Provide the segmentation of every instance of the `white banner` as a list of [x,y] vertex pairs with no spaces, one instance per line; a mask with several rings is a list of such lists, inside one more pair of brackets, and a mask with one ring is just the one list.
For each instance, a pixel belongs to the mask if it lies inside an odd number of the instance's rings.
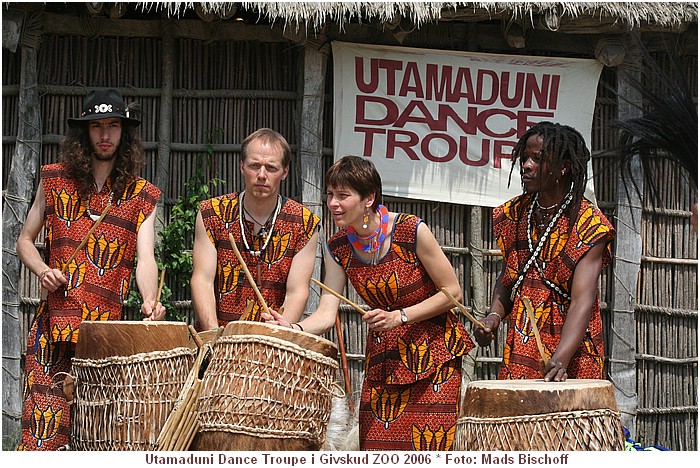
[[[334,82],[334,150],[336,159],[346,155],[370,157],[381,175],[384,195],[493,207],[522,192],[518,170],[514,171],[509,189],[510,155],[519,137],[530,127],[539,121],[551,121],[572,126],[583,135],[589,148],[597,86],[602,64],[596,60],[525,56],[498,55],[333,42]],[[589,164],[589,183],[587,196],[592,199],[592,170]]]

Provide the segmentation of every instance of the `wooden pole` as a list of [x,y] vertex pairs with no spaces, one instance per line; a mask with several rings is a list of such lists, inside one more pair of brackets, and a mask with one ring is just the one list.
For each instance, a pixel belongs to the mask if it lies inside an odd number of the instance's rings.
[[347,395],[349,408],[352,414],[354,414],[354,404],[352,396],[352,388],[349,374],[348,363],[343,334],[339,311],[337,312],[335,323],[335,327],[341,359],[341,363],[343,370],[343,374],[345,386],[345,390]]
[[2,244],[3,248],[2,263],[3,275],[2,288],[3,294],[2,317],[3,355],[2,376],[3,401],[2,420],[3,447],[16,446],[22,411],[21,364],[21,356],[24,340],[19,338],[28,331],[22,329],[23,312],[20,306],[20,286],[21,266],[15,246],[31,204],[33,189],[33,183],[39,170],[42,139],[42,121],[40,99],[37,91],[38,71],[38,52],[36,48],[21,44],[21,72],[18,105],[19,122],[17,128],[17,139],[8,176],[6,190],[3,194],[3,223]]

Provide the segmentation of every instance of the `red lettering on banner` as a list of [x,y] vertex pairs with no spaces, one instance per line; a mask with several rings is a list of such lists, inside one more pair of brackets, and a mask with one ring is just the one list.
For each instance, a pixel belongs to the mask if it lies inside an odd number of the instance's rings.
[[[421,142],[421,153],[426,159],[432,162],[448,162],[455,158],[457,151],[457,144],[451,136],[447,134],[432,133],[425,136]],[[439,139],[446,143],[447,143],[447,151],[445,155],[441,156],[433,154],[430,148],[430,144],[434,139]]]
[[562,78],[558,75],[552,75],[552,83],[550,89],[550,96],[548,109],[556,109],[558,100],[560,80]]
[[454,75],[454,68],[448,65],[426,64],[423,70],[417,62],[374,58],[367,59],[356,55],[355,60],[355,80],[358,91],[365,94],[408,97],[453,103],[463,100],[470,104],[489,106],[500,103],[502,107],[514,109],[519,107],[555,110],[557,106],[561,76],[554,74],[539,74],[528,72],[497,71],[490,69],[471,69],[467,67],[458,67]]
[[[498,169],[502,168],[502,159],[511,160],[512,151],[515,146],[515,142],[510,141],[506,140],[494,140],[493,142],[494,146],[493,151],[493,167],[498,168]],[[510,148],[508,152],[504,152],[504,148]]]
[[424,98],[423,86],[417,62],[406,62],[406,69],[399,92],[399,96],[407,96],[409,92],[414,94],[416,98]]
[[362,155],[367,157],[371,157],[373,152],[374,135],[382,135],[386,134],[386,130],[380,128],[360,127],[354,127],[354,131],[365,134],[364,140],[363,151]]
[[466,99],[469,103],[473,103],[475,101],[474,96],[474,89],[470,69],[466,68],[459,68],[457,74],[453,90],[452,97],[447,101],[456,102],[462,97]]
[[[358,95],[356,98],[356,123],[366,125],[393,125],[396,120],[398,119],[399,113],[398,105],[390,99],[379,96],[368,96]],[[378,110],[384,110],[385,112],[384,116],[376,119],[369,119],[366,115],[366,104],[369,103],[378,104],[372,107]]]
[[[417,145],[419,140],[418,135],[412,132],[393,130],[389,130],[387,133],[387,145],[385,154],[387,159],[393,159],[395,156],[397,147],[398,148],[402,149],[411,160],[421,160],[412,148]],[[401,141],[397,138],[401,136],[408,136],[408,140]]]
[[[477,75],[477,83],[476,96],[473,102],[480,105],[490,105],[496,102],[498,96],[499,82],[498,75],[493,70],[478,70]],[[487,76],[491,78],[491,85],[489,90],[485,82]],[[487,98],[484,93],[488,91],[490,93]]]
[[520,72],[516,73],[516,77],[514,94],[513,98],[509,96],[510,78],[510,72],[504,71],[502,75],[500,94],[501,101],[505,107],[512,108],[518,107],[522,101],[523,95],[523,84],[525,80],[524,74]]
[[438,68],[436,64],[426,64],[426,99],[431,100],[436,100],[440,101],[445,100],[449,102],[456,102],[460,99],[453,100],[453,94],[450,89],[452,71],[452,67],[448,66],[442,66],[442,73],[438,74]]
[[359,90],[364,93],[376,93],[379,83],[379,70],[383,68],[386,72],[386,95],[395,95],[396,79],[396,73],[403,67],[403,62],[399,60],[378,59],[374,58],[370,59],[370,79],[369,83],[364,83],[364,62],[363,57],[355,56],[355,78],[356,84]]
[[477,166],[475,167],[485,166],[489,161],[489,140],[487,139],[482,140],[482,146],[481,157],[478,161],[474,161],[468,158],[468,146],[466,138],[462,137],[464,140],[460,147],[459,157],[462,162],[469,166]]
[[[403,128],[409,122],[426,124],[430,129],[435,130],[438,126],[443,127],[446,125],[440,125],[440,122],[432,118],[431,112],[422,101],[414,101],[409,102],[399,117],[394,124],[395,127]],[[414,110],[416,110],[421,114],[417,115],[412,115]]]

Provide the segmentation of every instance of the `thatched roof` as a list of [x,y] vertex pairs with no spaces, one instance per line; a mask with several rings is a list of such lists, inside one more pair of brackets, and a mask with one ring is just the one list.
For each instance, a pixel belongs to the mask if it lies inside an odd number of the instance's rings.
[[[197,2],[198,8],[205,12],[224,15],[235,5],[247,10],[257,12],[259,16],[273,22],[281,21],[318,29],[328,21],[336,22],[341,27],[348,22],[373,20],[383,22],[390,22],[402,17],[410,19],[417,27],[424,23],[457,18],[468,20],[469,15],[480,17],[491,15],[496,19],[505,15],[515,19],[524,19],[536,15],[553,15],[558,18],[576,18],[580,16],[604,18],[624,22],[630,30],[642,24],[652,24],[662,27],[675,27],[685,22],[697,22],[698,7],[696,2],[236,2]],[[177,16],[187,10],[195,7],[195,2],[143,2],[142,7],[149,9],[154,8],[165,11],[172,16]]]

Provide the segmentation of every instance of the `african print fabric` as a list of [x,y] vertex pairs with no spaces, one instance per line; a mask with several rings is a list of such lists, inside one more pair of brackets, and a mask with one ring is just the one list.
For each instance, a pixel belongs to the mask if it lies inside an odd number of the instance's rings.
[[[614,229],[604,215],[589,201],[584,198],[572,227],[567,216],[561,216],[540,251],[537,262],[530,267],[516,293],[509,317],[509,326],[504,351],[503,363],[499,375],[499,379],[541,379],[538,363],[540,356],[533,330],[521,299],[526,296],[531,300],[538,329],[547,355],[552,356],[559,343],[570,303],[570,295],[574,272],[578,262],[591,248],[600,243],[606,244],[603,255],[603,268],[611,261],[610,244],[614,236]],[[531,236],[533,246],[537,245],[539,239],[535,228],[528,234],[527,217],[533,198],[529,195],[521,195],[494,209],[493,218],[494,234],[506,262],[506,274],[502,283],[509,290],[513,287],[531,254],[526,236]],[[568,377],[579,379],[601,379],[603,375],[604,346],[599,298],[596,294],[588,327],[581,344],[572,358],[567,368]],[[547,285],[543,280],[543,275],[552,285]]]
[[[75,257],[66,267],[67,285],[48,295],[39,305],[30,329],[24,372],[24,406],[22,418],[22,438],[18,450],[54,450],[70,443],[70,410],[60,384],[63,379],[61,373],[69,373],[81,322],[85,320],[99,321],[120,320],[122,304],[129,291],[129,283],[135,263],[136,242],[138,231],[143,221],[154,211],[161,190],[139,177],[128,184],[123,197],[111,200],[111,209]],[[46,222],[45,257],[50,268],[62,269],[94,224],[89,214],[99,215],[109,203],[111,180],[107,180],[101,192],[86,200],[80,197],[76,183],[67,177],[63,164],[52,164],[42,168],[42,183],[46,198],[45,216]]]
[[[223,327],[229,322],[239,319],[249,305],[253,308],[247,320],[262,321],[262,307],[239,262],[230,244],[229,234],[233,235],[237,246],[268,307],[278,310],[285,300],[287,277],[295,254],[304,248],[317,229],[321,219],[302,204],[283,197],[281,210],[272,229],[272,238],[264,251],[258,256],[251,254],[243,243],[239,218],[238,195],[233,193],[203,201],[200,206],[203,221],[207,234],[217,250],[217,271],[215,283],[218,325]],[[245,219],[246,237],[251,250],[260,250],[265,243],[266,237],[254,235],[252,222]]]
[[[474,347],[467,331],[451,309],[442,314],[427,320],[398,327],[390,331],[381,333],[369,332],[367,339],[365,373],[360,408],[360,450],[449,450],[452,446],[458,413],[461,379],[461,357]],[[329,239],[328,248],[333,258],[345,271],[356,291],[370,307],[391,310],[405,308],[418,303],[437,293],[437,289],[416,254],[417,229],[422,220],[414,215],[398,214],[395,219],[389,252],[374,265],[367,264],[354,254],[344,228]]]

